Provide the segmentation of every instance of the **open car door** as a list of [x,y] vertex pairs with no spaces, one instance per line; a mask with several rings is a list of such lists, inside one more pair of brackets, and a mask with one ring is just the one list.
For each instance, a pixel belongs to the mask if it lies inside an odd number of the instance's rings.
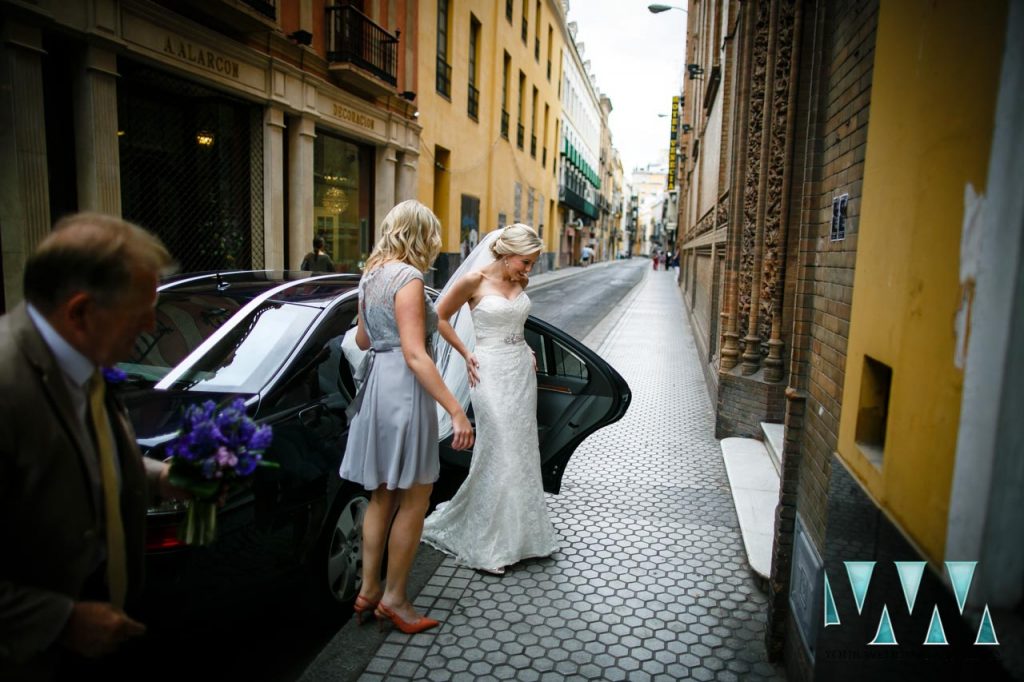
[[[545,491],[558,494],[566,465],[580,443],[593,432],[618,420],[625,414],[631,399],[630,389],[620,374],[594,352],[572,337],[551,325],[531,316],[525,324],[525,337],[537,357],[537,415],[542,476]],[[451,436],[441,443],[441,460],[446,465],[468,469],[471,456],[469,452],[456,452],[451,449]]]

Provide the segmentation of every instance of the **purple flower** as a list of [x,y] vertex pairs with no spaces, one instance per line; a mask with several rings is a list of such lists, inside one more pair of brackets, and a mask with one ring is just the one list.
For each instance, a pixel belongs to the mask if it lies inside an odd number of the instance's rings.
[[122,370],[116,367],[102,367],[101,370],[102,375],[108,384],[118,384],[124,382],[128,375]]
[[207,401],[200,405],[191,405],[185,410],[180,432],[165,448],[171,460],[174,485],[181,485],[209,497],[220,482],[249,477],[258,466],[278,466],[274,463],[263,461],[262,454],[272,443],[272,428],[265,425],[259,426],[247,415],[244,400],[237,398],[218,410],[214,401]]

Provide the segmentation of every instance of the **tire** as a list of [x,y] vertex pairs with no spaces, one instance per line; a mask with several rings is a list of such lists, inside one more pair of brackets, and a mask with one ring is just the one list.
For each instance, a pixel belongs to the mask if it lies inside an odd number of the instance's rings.
[[361,489],[353,488],[341,490],[329,515],[313,559],[313,567],[315,576],[314,597],[321,610],[331,612],[347,611],[353,603],[362,583],[362,521],[369,502],[369,494]]

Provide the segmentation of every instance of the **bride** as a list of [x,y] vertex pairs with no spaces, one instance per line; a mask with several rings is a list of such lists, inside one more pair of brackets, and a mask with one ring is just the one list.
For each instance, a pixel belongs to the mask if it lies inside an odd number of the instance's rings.
[[[439,333],[451,346],[439,350],[438,363],[457,398],[469,388],[476,421],[476,440],[468,476],[452,500],[441,505],[426,519],[422,537],[426,542],[455,557],[462,565],[496,574],[522,559],[547,556],[557,549],[556,535],[546,510],[542,484],[536,414],[536,361],[524,337],[524,324],[532,305],[525,291],[531,270],[539,256],[543,243],[531,226],[514,224],[488,234],[455,273],[443,291],[437,307]],[[465,361],[465,373],[456,362],[452,349]],[[467,304],[471,314],[460,313]]]

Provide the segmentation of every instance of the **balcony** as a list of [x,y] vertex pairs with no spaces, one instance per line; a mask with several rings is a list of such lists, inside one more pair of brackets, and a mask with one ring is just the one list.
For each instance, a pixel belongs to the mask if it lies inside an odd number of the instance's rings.
[[279,31],[280,27],[277,23],[277,0],[186,0],[178,3],[168,3],[168,8],[175,9],[174,5],[188,6],[187,16],[203,23],[206,16],[218,23],[228,25],[242,32],[253,33],[269,31]]
[[436,62],[436,88],[437,92],[450,100],[452,67],[447,63],[442,55],[438,55]]
[[525,129],[523,124],[519,123],[517,126],[517,145],[519,149],[524,149],[524,143]]
[[509,140],[509,113],[506,109],[502,109],[501,116],[501,134],[504,139]]
[[478,121],[479,90],[472,84],[468,84],[468,96],[467,113],[474,121]]
[[542,148],[542,167],[546,167],[547,153],[547,147]]
[[535,40],[534,51],[535,59],[539,64],[540,52],[540,41],[539,37],[536,37]]
[[559,202],[593,219],[598,218],[598,212],[595,205],[585,200],[586,199],[565,185],[559,185]]
[[398,36],[390,34],[353,6],[327,6],[328,44],[327,58],[330,70],[342,81],[358,89],[375,96],[394,94],[397,83],[397,52]]
[[552,63],[550,59],[548,59],[547,62],[547,79],[550,83],[551,79]]
[[527,42],[528,36],[528,21],[524,15],[521,22],[521,38],[524,44],[528,43]]
[[537,138],[535,134],[531,134],[531,143],[530,152],[532,157],[536,159],[537,151]]

